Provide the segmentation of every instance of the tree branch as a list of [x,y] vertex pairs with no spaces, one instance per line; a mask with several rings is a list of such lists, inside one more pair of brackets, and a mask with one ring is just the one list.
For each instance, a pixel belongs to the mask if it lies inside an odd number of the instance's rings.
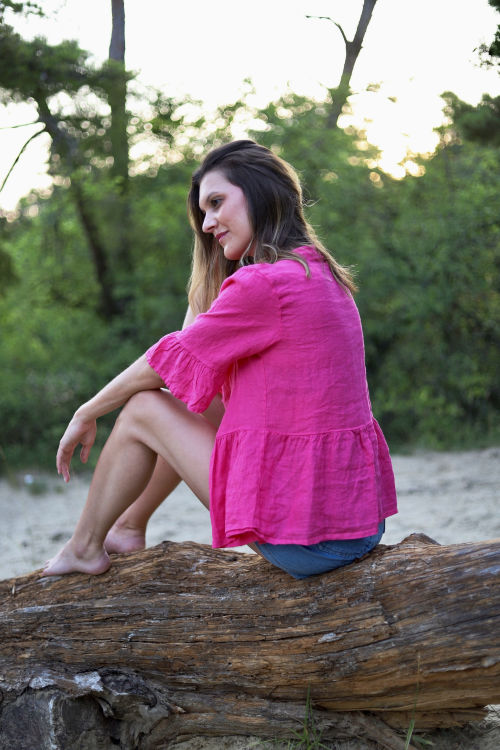
[[354,67],[362,47],[363,40],[377,0],[364,0],[362,10],[355,35],[352,41],[346,42],[346,55],[343,69],[339,85],[335,91],[335,95],[332,99],[332,106],[328,118],[328,128],[331,129],[337,127],[338,120],[349,95],[350,91],[350,82]]
[[124,64],[125,46],[125,35],[124,31],[125,27],[125,17],[124,0],[111,0],[112,6],[112,33],[109,50],[109,59],[115,60]]
[[31,136],[30,137],[23,146],[12,164],[5,177],[0,188],[0,194],[5,186],[13,170],[24,152],[29,144],[33,140],[41,134],[47,131],[44,125],[42,129]]
[[339,30],[347,48],[348,43],[349,43],[345,33],[341,25],[330,17],[326,16],[318,16],[306,15],[306,18],[311,19],[323,20],[327,20],[334,24]]
[[37,100],[41,120],[59,152],[65,159],[71,175],[71,190],[83,229],[87,239],[92,256],[100,291],[100,314],[108,320],[119,312],[114,297],[114,287],[113,280],[109,271],[108,254],[105,242],[95,217],[91,202],[86,195],[79,177],[78,167],[81,166],[78,159],[78,144],[75,138],[58,126],[60,122],[52,114],[46,100],[41,95]]
[[18,128],[25,127],[38,124],[40,122],[39,120],[35,120],[35,121],[27,123],[25,123],[14,125],[4,126],[0,127],[0,130],[8,130]]

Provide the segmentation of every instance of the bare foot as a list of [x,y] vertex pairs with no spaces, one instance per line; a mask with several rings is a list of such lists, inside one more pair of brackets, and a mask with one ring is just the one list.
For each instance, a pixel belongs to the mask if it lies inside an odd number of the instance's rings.
[[128,553],[145,549],[145,532],[137,528],[133,529],[114,525],[109,531],[105,539],[104,545],[107,553]]
[[60,551],[57,555],[47,562],[42,572],[42,576],[51,576],[62,575],[73,572],[81,572],[93,575],[98,575],[107,571],[111,564],[109,557],[105,549],[90,554],[87,552],[82,555],[77,555],[73,548],[72,540],[70,540]]

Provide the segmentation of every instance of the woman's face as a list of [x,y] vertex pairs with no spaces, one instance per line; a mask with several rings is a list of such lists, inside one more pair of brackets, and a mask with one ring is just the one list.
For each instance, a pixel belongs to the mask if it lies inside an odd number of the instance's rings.
[[200,183],[199,200],[199,208],[205,214],[202,227],[203,232],[213,234],[223,249],[225,257],[230,260],[239,260],[252,241],[253,233],[249,217],[246,198],[241,188],[229,182],[221,171],[213,170],[204,175]]

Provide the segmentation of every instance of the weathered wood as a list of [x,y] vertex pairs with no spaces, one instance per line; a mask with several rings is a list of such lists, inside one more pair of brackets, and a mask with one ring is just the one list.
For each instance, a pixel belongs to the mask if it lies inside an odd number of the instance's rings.
[[286,736],[301,726],[308,690],[315,709],[311,714],[324,731],[323,737],[369,736],[388,748],[402,747],[400,738],[388,725],[406,727],[413,713],[420,728],[459,724],[479,715],[483,706],[500,702],[500,540],[442,547],[426,537],[414,534],[396,547],[380,547],[361,561],[336,572],[297,582],[259,558],[191,543],[164,543],[140,553],[115,557],[113,567],[99,578],[79,574],[58,578],[39,578],[40,573],[0,582],[0,691],[0,748],[33,748],[37,744],[12,744],[11,735],[20,724],[51,733],[51,748],[69,747],[71,731],[92,738],[78,747],[106,748],[112,736],[124,748],[162,748],[178,736],[192,734]]

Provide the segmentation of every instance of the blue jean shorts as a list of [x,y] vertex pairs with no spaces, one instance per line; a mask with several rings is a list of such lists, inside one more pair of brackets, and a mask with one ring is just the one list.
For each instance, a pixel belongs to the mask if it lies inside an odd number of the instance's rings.
[[385,530],[385,521],[381,521],[376,534],[358,539],[342,540],[327,540],[311,545],[255,543],[261,554],[271,563],[297,579],[303,579],[313,575],[324,573],[349,564],[362,557],[376,547],[380,541]]

